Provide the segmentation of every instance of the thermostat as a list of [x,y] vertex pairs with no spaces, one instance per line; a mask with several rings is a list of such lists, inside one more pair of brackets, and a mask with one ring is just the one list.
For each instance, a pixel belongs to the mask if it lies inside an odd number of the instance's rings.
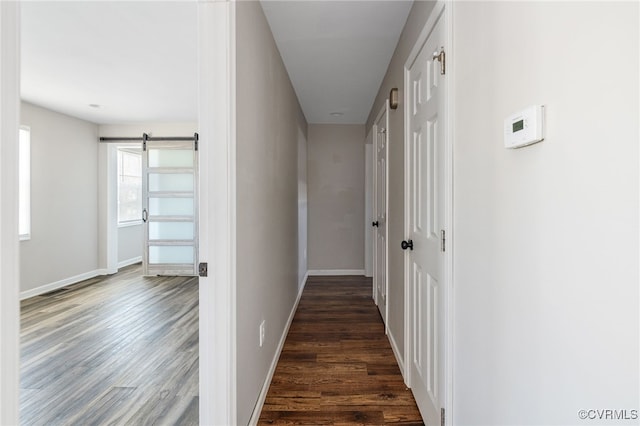
[[505,148],[517,148],[533,144],[544,140],[544,105],[536,105],[527,108],[508,117],[504,122],[504,142]]

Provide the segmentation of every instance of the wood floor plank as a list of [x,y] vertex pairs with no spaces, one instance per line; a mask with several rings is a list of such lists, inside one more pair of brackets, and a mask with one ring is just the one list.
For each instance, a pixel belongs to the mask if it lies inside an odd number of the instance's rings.
[[362,277],[310,277],[303,293],[272,380],[258,424],[333,425],[374,424],[423,425],[422,419],[410,390],[406,388],[394,355],[384,331],[384,325],[371,298],[371,281]]
[[112,276],[95,278],[42,295],[21,301],[21,392],[20,405],[21,425],[177,424],[184,425],[198,425],[198,278],[162,277],[142,277],[140,265],[133,265]]

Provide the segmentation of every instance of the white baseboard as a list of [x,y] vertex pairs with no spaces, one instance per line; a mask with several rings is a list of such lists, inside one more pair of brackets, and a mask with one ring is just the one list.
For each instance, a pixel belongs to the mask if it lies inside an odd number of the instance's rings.
[[396,359],[402,375],[406,382],[404,363],[404,360],[400,357],[400,353],[396,342],[390,329],[389,328],[389,332],[387,334],[389,340],[394,354]]
[[105,274],[105,270],[98,269],[61,280],[40,286],[36,288],[24,291],[20,293],[20,300],[22,300],[50,292],[69,285],[73,284]]
[[359,276],[364,275],[364,269],[336,269],[334,270],[308,270],[308,276],[342,276],[340,275],[349,276]]
[[140,263],[142,260],[142,256],[138,256],[133,258],[122,261],[118,263],[118,268],[121,268],[138,263]]
[[251,426],[257,425],[275,370],[287,336],[291,324],[296,312],[309,275],[308,271],[298,292],[297,298],[291,311],[287,322],[282,334],[268,373],[248,424]]

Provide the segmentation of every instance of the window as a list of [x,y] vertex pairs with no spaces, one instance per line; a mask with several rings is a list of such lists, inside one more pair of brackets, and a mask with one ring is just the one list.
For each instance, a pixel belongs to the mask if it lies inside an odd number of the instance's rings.
[[127,225],[140,223],[142,215],[142,161],[141,153],[139,148],[126,147],[118,147],[117,152],[118,198],[118,225]]
[[31,179],[30,166],[31,161],[30,152],[30,128],[26,126],[21,126],[19,130],[19,159],[18,163],[19,181],[18,197],[19,203],[19,236],[20,240],[29,240],[31,231],[30,226],[30,177]]

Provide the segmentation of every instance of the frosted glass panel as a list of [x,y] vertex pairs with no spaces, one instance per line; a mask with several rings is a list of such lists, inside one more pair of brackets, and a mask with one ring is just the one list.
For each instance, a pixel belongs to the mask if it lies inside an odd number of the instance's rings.
[[149,149],[148,160],[148,167],[193,167],[194,163],[194,153],[192,150],[160,149]]
[[156,240],[160,239],[164,240],[192,240],[194,237],[194,224],[191,222],[149,222],[149,240]]
[[192,216],[194,213],[194,202],[193,198],[149,198],[149,215],[154,216],[162,215],[173,216],[177,215],[188,216]]
[[193,191],[194,187],[194,178],[193,174],[179,174],[167,173],[163,174],[149,173],[149,191]]
[[149,246],[149,263],[152,264],[172,264],[170,263],[189,264],[194,263],[194,246]]

